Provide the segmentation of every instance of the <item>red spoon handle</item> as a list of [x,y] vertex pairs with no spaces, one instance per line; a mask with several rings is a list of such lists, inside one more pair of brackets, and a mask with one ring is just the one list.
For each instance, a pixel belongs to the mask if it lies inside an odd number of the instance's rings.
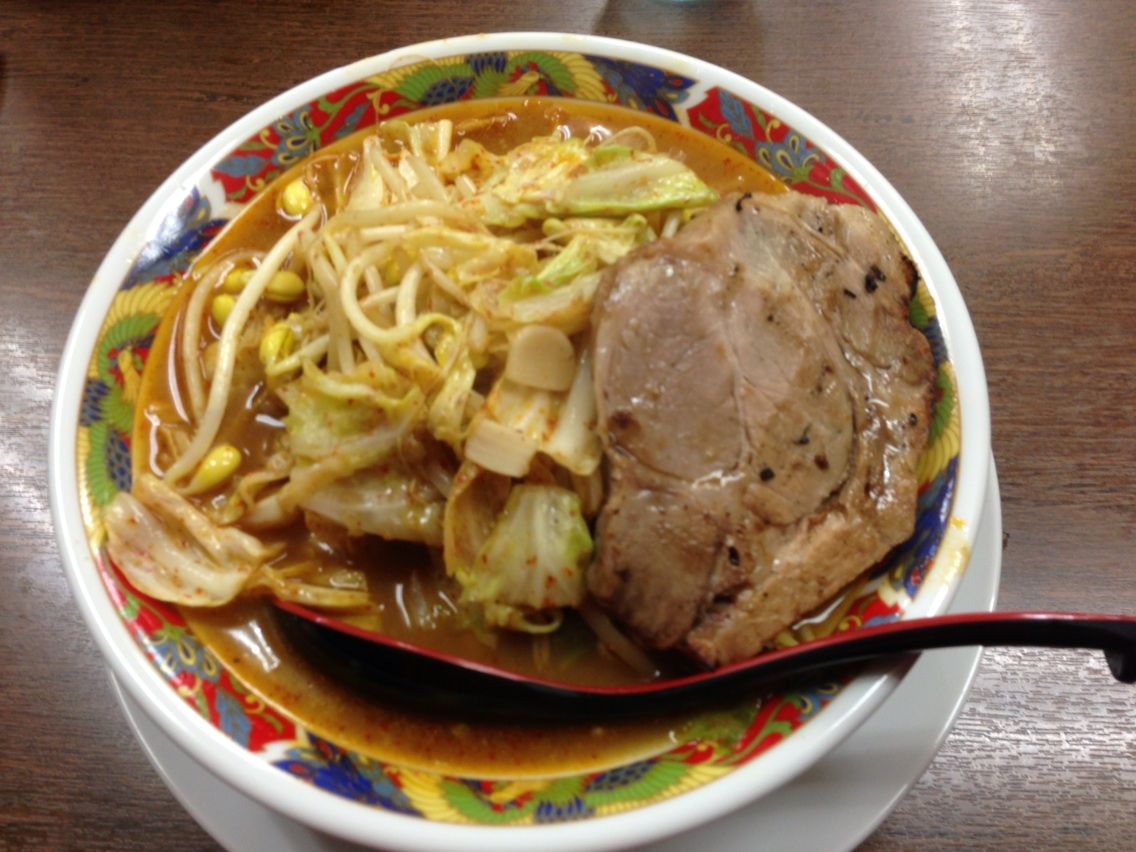
[[799,646],[771,652],[721,671],[742,671],[782,660],[793,668],[833,664],[889,653],[971,645],[1091,648],[1104,650],[1112,675],[1124,683],[1136,683],[1136,616],[1094,615],[1073,613],[995,612],[952,615],[901,621],[840,633]]

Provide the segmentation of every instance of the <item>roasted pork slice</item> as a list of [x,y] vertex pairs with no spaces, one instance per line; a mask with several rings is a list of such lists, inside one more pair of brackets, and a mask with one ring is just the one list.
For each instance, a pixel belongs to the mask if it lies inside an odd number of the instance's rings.
[[884,222],[872,212],[795,194],[727,198],[688,224],[678,235],[640,249],[609,270],[597,293],[593,315],[594,375],[600,431],[608,464],[609,489],[597,523],[597,553],[587,579],[593,597],[651,648],[682,650],[711,667],[752,656],[903,542],[913,531],[917,493],[916,462],[927,441],[934,374],[928,342],[907,320],[916,272]]

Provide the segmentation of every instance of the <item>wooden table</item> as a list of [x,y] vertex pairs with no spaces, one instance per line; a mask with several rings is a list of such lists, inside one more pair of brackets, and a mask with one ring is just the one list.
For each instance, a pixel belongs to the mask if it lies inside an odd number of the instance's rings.
[[[1128,2],[936,2],[604,1],[323,3],[90,2],[48,3],[8,0],[0,6],[0,573],[0,710],[7,746],[0,751],[0,848],[201,849],[214,845],[170,796],[131,737],[65,582],[52,534],[46,482],[46,437],[57,362],[75,311],[98,262],[126,221],[165,176],[207,139],[263,100],[321,71],[394,47],[443,35],[513,29],[578,31],[636,39],[703,57],[771,87],[834,127],[887,175],[922,219],[954,270],[976,324],[988,371],[1006,536],[1001,608],[1135,611],[1136,468],[1136,13]],[[1102,660],[1090,653],[1000,650],[987,653],[966,708],[938,758],[863,848],[1136,848],[1136,691],[1111,682]]]

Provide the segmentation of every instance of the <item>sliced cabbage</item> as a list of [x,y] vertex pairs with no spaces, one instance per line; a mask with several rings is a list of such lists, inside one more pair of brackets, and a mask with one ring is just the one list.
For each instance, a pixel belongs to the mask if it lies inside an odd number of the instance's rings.
[[356,470],[380,460],[384,451],[392,448],[391,440],[378,440],[385,435],[392,439],[405,430],[422,400],[421,392],[393,370],[370,360],[351,373],[325,373],[309,362],[305,362],[301,378],[276,391],[290,411],[283,421],[292,454],[298,459],[310,461],[336,456],[346,457]]
[[560,215],[615,215],[671,208],[703,207],[717,201],[717,195],[684,164],[663,154],[639,150],[615,143],[590,150],[581,139],[552,136],[532,140],[515,148],[502,157],[483,184],[476,200],[480,216],[491,225],[519,227],[525,220]]
[[447,156],[450,150],[453,132],[453,123],[448,119],[430,122],[422,122],[410,123],[402,119],[392,119],[384,122],[378,126],[378,134],[386,142],[401,153],[407,153],[422,158],[431,163],[436,163]]
[[555,427],[542,449],[549,456],[577,476],[591,476],[598,469],[602,456],[602,445],[595,429],[597,414],[590,348],[584,345],[579,355],[576,372],[571,386],[560,406]]
[[483,179],[498,169],[501,158],[489,151],[483,145],[465,137],[438,163],[438,174],[443,178],[452,181],[460,177],[466,177],[470,179]]
[[364,140],[361,156],[346,208],[350,210],[358,210],[373,209],[381,206],[386,196],[386,187],[375,158],[383,156],[380,139],[372,136]]
[[269,562],[279,554],[282,546],[266,546],[256,538],[236,528],[220,526],[157,477],[144,472],[134,479],[132,492],[119,492],[103,513],[108,536],[108,554],[134,588],[154,598],[181,605],[204,607],[224,606],[244,591],[268,590],[277,597],[324,608],[355,609],[369,605],[365,579],[359,572],[350,572],[350,588],[332,578],[332,586],[305,580],[311,566],[276,567]]
[[446,334],[441,337],[433,353],[445,377],[440,388],[431,402],[427,416],[427,425],[432,435],[439,440],[448,444],[457,451],[464,437],[467,406],[476,376],[476,370],[472,360],[469,347],[462,344],[456,334]]
[[559,213],[559,198],[564,186],[577,173],[583,169],[589,155],[586,145],[581,139],[552,136],[533,139],[512,149],[500,159],[483,185],[480,200],[483,208],[482,217],[488,224],[517,228],[528,219],[540,218],[550,213]]
[[484,610],[487,622],[493,625],[531,630],[534,623],[528,616],[529,612],[580,606],[586,595],[585,570],[593,551],[593,543],[576,494],[557,485],[514,485],[504,509],[474,562],[474,569],[463,584],[463,599],[480,604]]
[[344,528],[352,537],[370,533],[387,539],[420,542],[434,547],[442,545],[442,522],[445,501],[431,486],[408,474],[395,471],[380,472],[362,472],[325,486],[300,502],[302,508],[312,511]]
[[497,325],[507,327],[535,324],[551,325],[570,335],[583,330],[588,326],[594,295],[600,280],[599,270],[616,261],[639,245],[653,240],[655,236],[644,216],[635,214],[622,221],[594,219],[547,220],[544,232],[554,239],[568,239],[567,243],[561,251],[546,261],[535,273],[514,278],[487,312]]
[[573,217],[563,219],[552,217],[543,221],[542,230],[547,238],[557,240],[568,240],[583,235],[593,241],[593,251],[605,265],[613,263],[634,247],[655,240],[657,236],[646,217],[639,213],[633,213],[621,220],[609,218]]
[[[595,293],[601,279],[601,274],[596,272],[579,276],[569,283],[540,293],[526,292],[518,298],[508,297],[498,299],[496,303],[485,308],[486,312],[493,326],[507,328],[537,323],[552,326],[571,336],[588,327]],[[505,289],[512,296],[520,291]]]
[[464,461],[454,477],[450,496],[447,501],[443,522],[443,555],[445,568],[448,575],[459,578],[470,575],[475,559],[492,530],[507,500],[511,485],[509,477],[492,473],[469,461]]
[[287,482],[277,491],[259,500],[244,517],[244,523],[253,528],[281,526],[294,519],[299,508],[305,505],[321,490],[355,473],[396,457],[402,440],[413,425],[415,414],[424,403],[421,391],[393,370],[372,360],[359,365],[352,373],[325,373],[309,362],[305,362],[302,377],[276,390],[290,411],[283,420],[290,453],[294,460]]
[[260,567],[276,555],[278,550],[264,545],[256,538],[236,529],[218,526],[186,499],[152,474],[143,473],[134,479],[132,492],[119,492],[104,512],[109,555],[136,589],[159,600],[193,606],[218,606],[229,602],[241,592]]
[[579,277],[596,271],[599,265],[598,258],[590,249],[596,241],[585,235],[577,235],[561,251],[549,259],[534,274],[515,278],[501,294],[502,301],[514,300],[547,292],[565,285]]
[[548,293],[615,262],[637,246],[653,238],[653,232],[643,215],[635,214],[622,221],[594,219],[547,220],[544,227],[545,234],[554,239],[567,239],[567,243],[558,253],[547,260],[532,274],[519,276],[512,280],[500,296],[503,303]]
[[594,150],[586,163],[584,172],[568,182],[560,194],[559,203],[562,211],[578,215],[606,215],[674,208],[702,207],[717,201],[717,195],[684,164],[663,154],[646,152],[619,145],[607,145]]

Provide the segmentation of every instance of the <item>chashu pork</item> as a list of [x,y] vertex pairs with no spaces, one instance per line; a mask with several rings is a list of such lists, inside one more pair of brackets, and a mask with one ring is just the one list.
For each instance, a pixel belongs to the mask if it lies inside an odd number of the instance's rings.
[[866,210],[790,193],[776,196],[728,197],[687,225],[677,236],[644,247],[609,270],[597,293],[593,316],[594,371],[600,432],[609,466],[609,493],[597,522],[597,554],[587,576],[591,594],[650,648],[679,648],[709,666],[726,665],[761,652],[783,630],[830,598],[913,533],[917,492],[916,462],[928,439],[934,371],[928,342],[907,320],[916,273],[883,220]]

